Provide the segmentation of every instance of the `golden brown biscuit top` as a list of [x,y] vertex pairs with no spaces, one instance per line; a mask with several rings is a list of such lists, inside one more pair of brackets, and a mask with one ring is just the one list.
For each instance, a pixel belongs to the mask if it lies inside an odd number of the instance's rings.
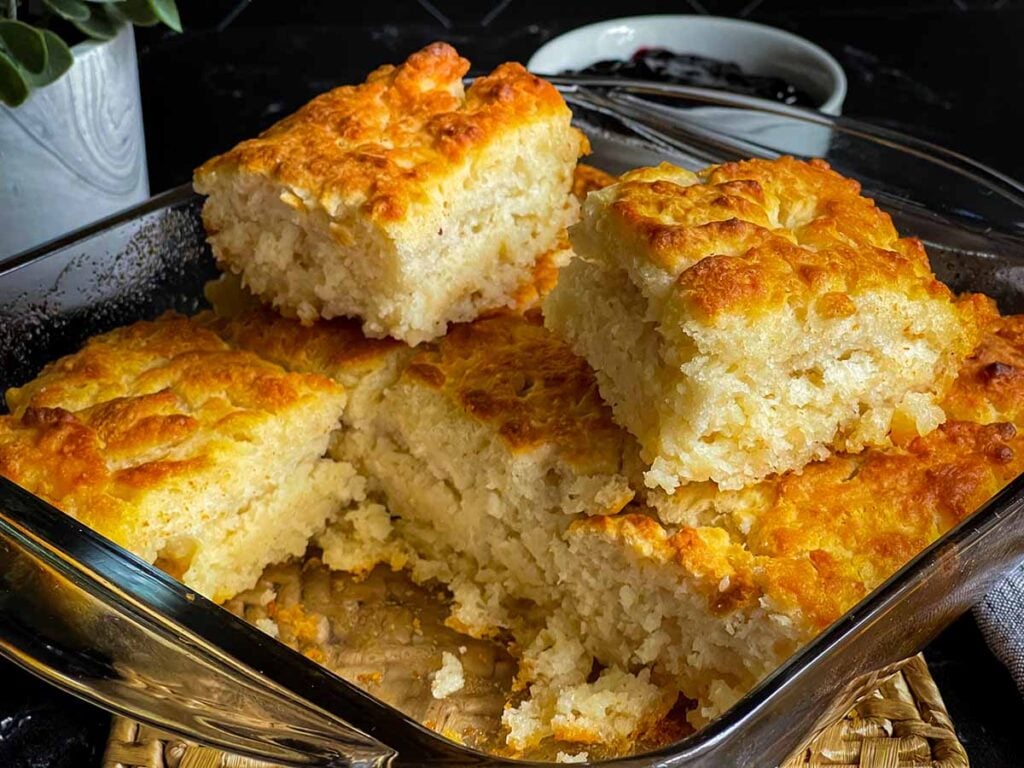
[[403,343],[391,338],[374,339],[365,337],[359,321],[346,318],[322,320],[306,325],[297,320],[283,317],[268,307],[255,307],[244,311],[234,318],[224,318],[211,313],[203,313],[195,319],[232,345],[252,352],[288,370],[315,373],[335,379],[350,386],[359,378],[385,362],[390,355],[408,348]]
[[543,327],[539,315],[531,312],[526,318],[513,315],[498,316],[453,326],[445,338],[416,354],[402,376],[442,392],[474,418],[494,428],[507,447],[514,452],[525,452],[551,445],[555,447],[563,458],[583,474],[620,473],[627,437],[613,422],[610,410],[600,397],[594,374],[586,363]]
[[6,399],[13,414],[19,416],[28,408],[60,408],[74,412],[119,398],[141,397],[172,390],[181,400],[183,407],[192,407],[220,397],[240,408],[256,408],[269,411],[285,408],[317,390],[332,393],[340,392],[338,385],[322,377],[287,374],[278,367],[249,353],[231,350],[223,340],[191,319],[170,312],[156,321],[143,321],[89,339],[81,350],[47,365],[37,378],[22,387],[8,389]]
[[[869,451],[856,456],[838,456],[806,468],[802,475],[788,474],[764,484],[772,500],[769,513],[760,517],[749,534],[748,544],[754,551],[786,556],[816,548],[829,551],[831,573],[845,572],[846,592],[852,595],[827,610],[818,608],[822,623],[827,623],[853,604],[859,583],[865,594],[938,537],[972,513],[1024,469],[1024,376],[1017,375],[1018,367],[1024,366],[1024,316],[999,317],[991,300],[975,295],[960,299],[974,304],[987,329],[977,348],[961,365],[958,377],[942,404],[950,421],[928,436],[916,438],[903,448]],[[786,586],[795,599],[812,600],[795,581]],[[853,558],[840,567],[846,553],[853,552]]]
[[233,450],[255,427],[313,399],[324,402],[343,403],[344,393],[340,386],[320,376],[292,374],[247,352],[232,350],[213,333],[180,316],[169,314],[153,322],[142,322],[90,339],[82,350],[48,365],[36,380],[6,393],[13,414],[0,417],[0,473],[126,546],[146,532],[133,528],[137,514],[134,501],[147,490],[187,483]]
[[807,467],[802,474],[788,474],[775,481],[775,498],[769,509],[759,514],[747,539],[747,548],[756,555],[785,560],[810,560],[816,567],[802,576],[791,569],[777,569],[776,589],[794,605],[799,606],[820,627],[827,625],[945,532],[969,515],[1024,470],[1024,442],[1013,425],[1004,423],[988,425],[951,421],[925,437],[916,438],[906,449],[870,450],[855,456],[841,456]]
[[889,216],[860,194],[860,184],[837,173],[821,160],[806,162],[787,157],[772,161],[758,159],[709,167],[698,175],[669,166],[624,173],[606,207],[614,225],[652,265],[679,278],[676,291],[682,306],[707,317],[738,311],[753,315],[794,301],[817,302],[817,310],[830,314],[853,313],[848,296],[874,287],[895,287],[911,296],[950,296],[947,288],[932,275],[925,251],[918,240],[899,238]]
[[[135,519],[129,499],[132,494],[131,487],[139,478],[129,473],[123,483],[117,472],[111,471],[105,455],[106,445],[96,429],[76,416],[61,409],[30,409],[20,418],[0,415],[0,474],[121,544],[129,544]],[[187,472],[189,467],[162,462],[157,468]],[[182,425],[186,430],[191,425],[186,422]]]
[[361,206],[368,215],[380,221],[401,220],[410,204],[427,200],[429,180],[446,176],[450,169],[509,129],[555,115],[569,116],[569,109],[555,87],[515,63],[504,63],[487,76],[478,79],[464,92],[462,80],[470,65],[451,46],[440,42],[429,45],[398,66],[385,65],[372,72],[362,85],[338,87],[320,96],[253,139],[207,162],[195,172],[197,187],[202,188],[207,176],[227,170],[272,176],[332,211],[340,201]]
[[1024,430],[1024,315],[996,317],[993,310],[986,332],[977,348],[962,364],[958,376],[941,404],[949,418],[984,423],[1008,421]]

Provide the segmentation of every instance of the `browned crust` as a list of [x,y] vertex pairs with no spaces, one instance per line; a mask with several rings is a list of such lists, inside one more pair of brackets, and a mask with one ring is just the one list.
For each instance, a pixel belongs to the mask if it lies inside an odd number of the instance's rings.
[[782,562],[766,572],[773,577],[776,600],[784,605],[800,608],[815,627],[822,628],[840,615],[929,544],[974,511],[1024,469],[1024,444],[1012,424],[982,425],[952,421],[927,436],[915,439],[905,450],[868,451],[855,457],[842,456],[807,467],[802,474],[787,474],[777,481],[776,498],[770,508],[759,516],[746,542],[750,552]]
[[392,355],[406,351],[411,356],[401,374],[404,380],[438,390],[468,417],[488,425],[511,452],[525,452],[549,446],[582,474],[620,473],[629,438],[612,420],[610,409],[601,401],[593,371],[562,342],[544,328],[538,311],[530,310],[524,315],[508,312],[453,326],[446,337],[411,350],[400,342],[365,338],[356,322],[344,320],[320,321],[307,326],[261,307],[230,320],[207,313],[198,320],[234,345],[253,351],[289,370],[320,373],[347,382],[349,375],[357,379],[385,362]]
[[616,177],[593,166],[581,163],[576,166],[573,179],[572,193],[582,202],[590,192],[602,189],[616,182]]
[[949,418],[986,423],[1006,420],[1024,428],[1024,315],[997,317],[989,299],[974,298],[987,304],[989,317],[987,331],[978,347],[964,362],[957,378],[942,404]]
[[[819,295],[851,296],[873,288],[896,288],[910,297],[950,297],[948,289],[932,275],[925,251],[918,240],[899,237],[889,216],[860,194],[860,184],[835,172],[822,160],[806,162],[787,157],[772,161],[758,159],[715,166],[703,171],[695,184],[653,179],[651,168],[624,174],[608,207],[616,226],[634,240],[654,265],[678,275],[677,293],[681,305],[706,318],[739,311],[753,316],[788,303],[813,303]],[[833,303],[822,308],[827,312],[841,305]]]
[[801,617],[807,639],[842,615],[907,561],[976,509],[1024,469],[1024,442],[1011,424],[981,425],[952,421],[926,437],[915,440],[906,450],[869,450],[855,457],[841,456],[808,466],[802,474],[790,473],[765,483],[770,503],[760,511],[745,543],[733,539],[721,528],[681,528],[672,532],[650,517],[636,514],[588,518],[574,523],[573,532],[618,540],[642,557],[678,567],[680,578],[696,585],[705,595],[712,614],[757,609],[764,597],[775,610]]
[[283,317],[270,308],[258,307],[229,320],[207,312],[196,319],[233,345],[253,352],[268,360],[289,370],[315,373],[337,379],[347,375],[357,375],[375,368],[397,351],[408,348],[403,343],[391,338],[374,339],[366,337],[358,320],[344,318],[320,320],[306,326],[297,320]]
[[385,65],[372,72],[362,85],[338,87],[318,97],[258,136],[203,164],[194,175],[200,189],[216,174],[227,171],[269,176],[282,184],[304,192],[330,210],[332,200],[355,201],[370,218],[384,223],[403,219],[410,205],[426,199],[428,181],[446,176],[451,168],[506,133],[524,125],[558,115],[568,120],[569,110],[556,88],[516,63],[506,63],[476,81],[463,93],[462,79],[470,65],[449,45],[438,41],[410,56],[402,65]]

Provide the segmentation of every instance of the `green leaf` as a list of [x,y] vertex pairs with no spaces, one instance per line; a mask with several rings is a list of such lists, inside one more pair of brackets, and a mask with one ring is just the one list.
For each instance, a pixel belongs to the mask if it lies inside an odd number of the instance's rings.
[[15,107],[23,103],[28,96],[30,91],[29,86],[22,72],[12,59],[4,52],[0,50],[0,101],[11,107]]
[[43,72],[37,75],[28,75],[27,79],[31,87],[38,88],[50,84],[62,76],[73,64],[73,55],[70,49],[63,40],[50,30],[41,30],[46,43],[47,53],[47,67]]
[[136,25],[141,26],[152,26],[157,24],[161,21],[150,6],[148,0],[125,0],[116,7],[116,12],[127,20]]
[[75,21],[71,22],[82,32],[93,39],[108,40],[116,36],[120,25],[101,5],[94,5],[90,10],[90,17],[84,21]]
[[46,44],[40,31],[29,25],[19,21],[7,19],[0,19],[0,39],[8,54],[22,69],[31,74],[40,74],[45,70],[47,62]]
[[81,21],[85,21],[89,18],[90,12],[89,8],[85,3],[80,0],[43,0],[43,3],[55,13],[65,19],[72,22]]
[[176,5],[175,0],[147,0],[149,6],[159,20],[174,31],[181,33],[182,29],[179,13]]

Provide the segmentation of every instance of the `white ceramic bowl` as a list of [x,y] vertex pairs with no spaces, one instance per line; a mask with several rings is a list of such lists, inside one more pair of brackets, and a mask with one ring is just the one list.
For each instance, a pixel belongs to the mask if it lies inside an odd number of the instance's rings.
[[651,47],[666,48],[678,53],[694,54],[736,63],[749,73],[782,77],[805,91],[817,101],[819,111],[835,115],[840,114],[847,87],[846,77],[838,62],[822,48],[792,33],[748,21],[699,15],[652,15],[613,19],[581,27],[552,39],[536,51],[528,62],[528,68],[537,74],[554,75],[570,70],[579,70],[604,59],[629,59],[637,49]]

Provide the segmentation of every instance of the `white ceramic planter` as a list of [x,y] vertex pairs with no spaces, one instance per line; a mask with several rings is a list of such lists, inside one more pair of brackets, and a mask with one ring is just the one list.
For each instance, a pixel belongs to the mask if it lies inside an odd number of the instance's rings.
[[55,83],[33,92],[25,103],[14,109],[0,105],[0,260],[16,254],[146,199],[149,193],[135,45],[132,27],[125,25],[114,39],[104,42],[85,42],[73,47],[75,62],[71,69]]

